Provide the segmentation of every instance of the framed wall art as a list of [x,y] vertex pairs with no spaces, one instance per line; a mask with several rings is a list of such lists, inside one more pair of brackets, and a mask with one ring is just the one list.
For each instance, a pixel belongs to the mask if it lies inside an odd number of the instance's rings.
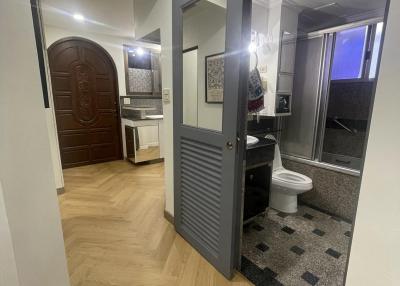
[[205,81],[206,85],[205,92],[205,98],[207,103],[223,103],[224,85],[224,60],[225,56],[224,53],[217,53],[219,54],[210,55],[205,57]]

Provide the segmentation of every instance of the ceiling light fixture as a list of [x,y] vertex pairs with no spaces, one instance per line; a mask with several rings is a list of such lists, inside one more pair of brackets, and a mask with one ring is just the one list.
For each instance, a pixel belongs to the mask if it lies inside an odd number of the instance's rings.
[[255,53],[257,51],[257,47],[256,43],[252,42],[249,44],[248,51],[251,53]]
[[144,50],[141,48],[137,48],[137,50],[136,50],[138,55],[140,56],[144,54]]
[[84,16],[81,14],[74,14],[73,17],[76,21],[80,22],[84,22],[85,20]]

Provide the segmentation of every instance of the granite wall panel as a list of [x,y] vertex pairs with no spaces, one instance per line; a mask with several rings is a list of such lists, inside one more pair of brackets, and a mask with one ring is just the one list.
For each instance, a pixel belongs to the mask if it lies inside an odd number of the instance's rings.
[[284,159],[282,161],[285,168],[289,170],[297,172],[310,177],[313,181],[314,188],[310,191],[300,195],[298,200],[300,201],[329,213],[345,219],[348,221],[353,221],[356,211],[360,181],[360,177],[353,176],[313,166]]

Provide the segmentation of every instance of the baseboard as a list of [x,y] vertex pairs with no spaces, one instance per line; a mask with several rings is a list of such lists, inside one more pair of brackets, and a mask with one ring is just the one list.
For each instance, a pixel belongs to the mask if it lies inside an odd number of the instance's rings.
[[164,218],[173,225],[174,225],[174,216],[170,213],[168,211],[164,210]]
[[57,188],[57,195],[60,195],[65,193],[65,188],[63,187],[61,188]]

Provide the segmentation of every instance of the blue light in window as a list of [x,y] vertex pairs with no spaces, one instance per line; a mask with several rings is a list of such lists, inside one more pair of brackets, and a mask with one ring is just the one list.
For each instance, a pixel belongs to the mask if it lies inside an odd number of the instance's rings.
[[367,35],[368,27],[364,26],[339,32],[336,35],[336,40],[332,70],[331,80],[356,79],[360,79],[362,76]]

